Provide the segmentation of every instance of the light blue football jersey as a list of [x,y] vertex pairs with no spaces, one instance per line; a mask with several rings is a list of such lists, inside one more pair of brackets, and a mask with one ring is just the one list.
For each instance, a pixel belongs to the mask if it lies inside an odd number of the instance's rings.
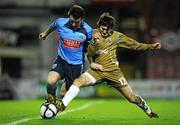
[[84,46],[85,42],[89,42],[92,36],[92,29],[87,23],[83,21],[80,29],[76,30],[72,30],[70,27],[69,22],[69,18],[58,18],[58,19],[50,24],[51,27],[56,29],[58,31],[59,35],[59,39],[58,54],[63,60],[67,61],[67,63],[75,65],[82,64],[84,60],[84,53],[83,55]]

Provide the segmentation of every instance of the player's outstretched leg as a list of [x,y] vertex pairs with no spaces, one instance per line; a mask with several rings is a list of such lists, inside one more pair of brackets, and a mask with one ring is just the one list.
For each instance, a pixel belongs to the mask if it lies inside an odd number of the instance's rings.
[[159,118],[158,114],[154,113],[144,100],[145,99],[143,99],[139,96],[135,95],[132,90],[129,86],[124,86],[126,87],[115,87],[118,91],[122,93],[122,94],[128,101],[137,105],[151,118]]

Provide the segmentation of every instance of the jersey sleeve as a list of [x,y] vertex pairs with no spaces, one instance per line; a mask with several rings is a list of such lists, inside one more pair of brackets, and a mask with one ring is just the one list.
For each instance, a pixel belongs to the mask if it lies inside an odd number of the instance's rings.
[[153,48],[152,44],[147,44],[138,42],[135,40],[131,38],[130,38],[123,34],[119,34],[120,40],[119,45],[117,46],[121,47],[134,50],[142,51],[149,50],[153,50]]
[[58,20],[53,21],[50,25],[50,27],[52,27],[54,29],[58,28],[57,27],[58,22],[62,19],[60,18],[56,19]]
[[92,33],[93,31],[91,27],[92,26],[90,26],[86,23],[84,21],[84,26],[86,30],[87,34],[87,40],[85,41],[90,41],[92,37]]
[[89,29],[87,36],[88,36],[87,41],[90,41],[92,37],[92,29],[93,28]]
[[87,51],[89,44],[89,43],[92,38],[92,32],[93,32],[91,27],[86,23],[84,21],[84,26],[86,30],[86,36],[87,38],[84,44],[84,52],[88,52]]

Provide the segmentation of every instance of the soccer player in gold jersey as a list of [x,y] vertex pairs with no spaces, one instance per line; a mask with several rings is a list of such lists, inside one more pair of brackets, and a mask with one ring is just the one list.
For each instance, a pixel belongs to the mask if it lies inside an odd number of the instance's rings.
[[151,118],[159,118],[158,114],[154,113],[151,109],[147,104],[143,98],[137,95],[132,91],[119,67],[118,62],[116,56],[116,48],[118,47],[122,47],[134,50],[142,51],[149,50],[157,50],[161,48],[161,44],[160,43],[148,44],[140,43],[135,40],[130,38],[119,32],[115,31],[113,31],[114,19],[109,13],[103,13],[100,17],[98,23],[98,29],[94,29],[93,32],[93,36],[88,49],[88,55],[90,58],[90,62],[91,62],[90,66],[85,73],[82,74],[79,78],[74,80],[73,84],[67,92],[61,102],[61,105],[60,110],[63,111],[68,104],[76,97],[79,92],[81,87],[84,87],[92,85],[96,85],[96,83],[101,83],[106,80],[108,83],[110,85],[116,89],[130,102],[137,105],[138,106]]

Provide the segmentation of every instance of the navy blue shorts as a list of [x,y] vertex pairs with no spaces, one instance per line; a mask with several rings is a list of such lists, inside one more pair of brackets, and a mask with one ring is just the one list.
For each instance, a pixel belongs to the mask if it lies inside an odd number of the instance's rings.
[[58,55],[54,62],[52,66],[51,71],[54,71],[60,74],[61,78],[61,80],[64,79],[66,84],[66,90],[68,90],[72,84],[74,80],[75,79],[79,77],[82,73],[83,69],[83,65],[73,65],[68,63],[59,56]]

